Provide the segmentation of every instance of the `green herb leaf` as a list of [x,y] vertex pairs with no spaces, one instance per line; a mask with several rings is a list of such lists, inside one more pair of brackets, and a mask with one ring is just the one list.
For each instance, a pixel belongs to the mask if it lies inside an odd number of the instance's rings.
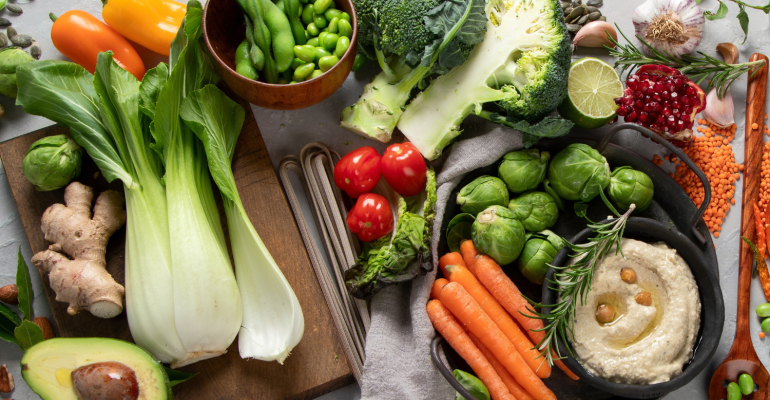
[[740,11],[737,16],[741,27],[745,35],[742,44],[746,41],[748,35],[749,23],[749,18],[744,6],[745,5],[741,4],[739,5]]
[[173,387],[179,384],[186,382],[194,377],[200,373],[191,373],[172,369],[165,365],[163,365],[163,369],[164,369],[169,379],[171,387]]
[[168,78],[169,72],[168,65],[164,63],[161,63],[157,66],[147,71],[141,82],[139,89],[139,108],[142,112],[144,114],[152,120],[155,115],[155,109],[159,92]]
[[439,37],[432,43],[426,47],[421,56],[421,66],[430,67],[438,56],[439,69],[448,70],[463,63],[466,59],[462,54],[462,45],[471,46],[482,42],[487,20],[484,9],[484,2],[480,0],[449,0],[429,11],[423,19],[427,29]]
[[21,325],[15,328],[14,335],[18,341],[19,346],[25,351],[36,344],[44,340],[43,332],[41,328],[30,320],[23,320]]
[[713,20],[711,21],[725,18],[729,10],[726,4],[721,0],[719,0],[719,6],[715,12],[709,11],[704,11],[703,15],[706,19]]
[[32,307],[33,299],[33,292],[28,267],[23,258],[21,251],[19,246],[18,252],[18,256],[16,278],[16,283],[18,290],[18,306],[23,315],[23,320],[31,320],[33,317],[33,311]]
[[574,211],[575,213],[578,217],[583,218],[589,221],[589,222],[593,222],[587,217],[588,204],[584,202],[575,202],[573,206]]
[[21,324],[21,319],[9,308],[0,302],[0,338],[18,345],[19,343],[14,334],[15,329]]

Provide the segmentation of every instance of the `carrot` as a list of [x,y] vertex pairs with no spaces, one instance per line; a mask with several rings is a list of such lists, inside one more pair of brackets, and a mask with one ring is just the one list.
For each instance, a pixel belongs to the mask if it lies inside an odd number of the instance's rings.
[[[516,286],[493,259],[485,255],[481,255],[475,260],[476,275],[478,279],[493,296],[519,323],[528,335],[536,345],[540,343],[545,336],[544,331],[538,331],[544,328],[544,324],[542,320],[528,317],[522,314],[531,315],[531,312],[528,310],[529,304]],[[569,368],[554,356],[554,363],[572,379],[577,380],[579,379]]]
[[439,267],[446,277],[446,273],[444,271],[446,266],[451,265],[460,265],[465,266],[465,262],[460,254],[456,252],[452,252],[446,254],[439,259]]
[[461,244],[460,250],[466,266],[471,272],[475,274],[475,261],[479,254],[476,249],[474,244],[473,244],[472,240],[464,240]]
[[505,335],[514,345],[516,349],[532,370],[542,379],[548,378],[551,373],[551,369],[547,362],[540,356],[540,352],[535,349],[533,344],[521,330],[511,317],[466,267],[451,265],[446,267],[445,274],[451,282],[457,282],[466,290],[502,331]]
[[427,305],[427,311],[429,318],[436,329],[450,345],[468,364],[488,389],[493,400],[518,400],[509,391],[495,370],[486,358],[481,352],[473,343],[457,320],[443,304],[438,300],[431,300]]
[[430,299],[438,299],[440,294],[440,292],[444,285],[449,283],[448,279],[442,278],[438,278],[434,283],[431,290],[430,295]]
[[459,321],[478,337],[481,341],[507,369],[520,385],[537,400],[553,400],[557,399],[552,391],[545,386],[541,380],[529,367],[510,341],[478,304],[459,283],[451,282],[441,289],[440,297],[441,303],[445,305]]
[[488,349],[476,336],[466,330],[466,332],[472,341],[487,359],[495,370],[500,378],[506,386],[511,394],[512,394],[519,400],[534,400],[514,378]]

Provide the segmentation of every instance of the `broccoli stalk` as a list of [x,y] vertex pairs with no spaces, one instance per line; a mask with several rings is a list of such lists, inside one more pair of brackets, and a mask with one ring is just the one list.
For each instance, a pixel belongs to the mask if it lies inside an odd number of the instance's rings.
[[[461,57],[462,45],[475,44],[481,39],[483,30],[483,8],[481,0],[448,0],[425,14],[424,19],[426,28],[438,36],[437,40],[427,46],[421,54],[414,52],[398,57],[394,54],[388,64],[385,52],[378,46],[380,39],[378,29],[374,29],[375,52],[383,71],[375,77],[373,81],[364,88],[364,93],[355,104],[344,109],[341,116],[341,126],[363,136],[384,142],[388,142],[411,94],[411,90],[431,71],[437,62],[447,69],[460,64],[465,60]],[[417,62],[417,66],[412,69],[408,65],[410,59]],[[376,9],[374,13],[374,24],[379,23]]]
[[566,94],[571,51],[563,14],[557,0],[493,0],[487,4],[487,14],[489,18],[483,42],[475,46],[466,62],[433,81],[428,88],[414,99],[401,116],[397,126],[428,160],[436,159],[446,145],[461,132],[460,123],[471,113],[480,114],[484,103],[497,102],[511,117],[532,122],[538,120],[555,109]]

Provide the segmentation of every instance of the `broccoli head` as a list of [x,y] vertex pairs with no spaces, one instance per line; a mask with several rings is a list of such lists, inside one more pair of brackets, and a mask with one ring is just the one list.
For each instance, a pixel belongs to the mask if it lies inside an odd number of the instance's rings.
[[385,0],[379,10],[379,26],[381,30],[380,44],[382,49],[387,53],[404,56],[413,51],[419,53],[423,51],[425,47],[433,42],[439,36],[429,31],[425,24],[424,19],[428,12],[441,4],[444,0]]

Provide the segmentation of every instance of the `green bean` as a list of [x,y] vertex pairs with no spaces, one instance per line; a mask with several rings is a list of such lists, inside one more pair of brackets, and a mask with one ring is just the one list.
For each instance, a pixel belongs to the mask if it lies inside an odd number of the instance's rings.
[[339,17],[342,12],[338,10],[333,8],[330,8],[324,12],[324,17],[329,21],[336,17]]
[[313,21],[318,28],[322,29],[326,27],[327,27],[328,23],[322,14],[313,13]]
[[318,65],[321,70],[325,72],[332,68],[335,65],[339,62],[339,58],[333,55],[329,56],[327,56],[322,58],[318,61]]
[[257,71],[262,71],[264,67],[265,62],[265,58],[264,54],[260,48],[255,44],[254,39],[254,29],[250,20],[247,16],[245,19],[246,23],[246,39],[250,45],[250,58],[253,66],[255,67]]
[[324,72],[318,69],[315,69],[310,75],[310,76],[305,79],[308,80],[314,79],[322,75],[323,75]]
[[335,33],[330,33],[320,40],[324,48],[330,51],[334,50],[336,46],[338,40],[340,36]]
[[738,384],[734,382],[730,382],[727,387],[727,400],[740,400],[742,397]]
[[318,38],[316,37],[312,37],[314,38],[309,39],[306,44],[314,47],[318,47],[320,46],[320,42]]
[[352,22],[351,16],[346,12],[342,12],[340,16],[338,17],[342,20],[345,20],[349,22],[349,23]]
[[753,379],[750,375],[746,373],[742,373],[738,379],[738,383],[740,390],[743,395],[749,395],[754,392],[754,383]]
[[314,5],[314,10],[317,14],[321,14],[325,12],[329,7],[332,3],[332,0],[315,0]]
[[[237,0],[241,6],[253,25],[253,34],[254,42],[261,52],[264,61],[262,62],[263,66],[262,70],[266,82],[271,83],[277,82],[278,76],[278,72],[276,68],[275,61],[271,55],[270,51],[271,41],[271,33],[265,22],[265,8],[261,0]],[[253,54],[251,59],[258,68],[259,63],[255,62]]]
[[361,54],[357,54],[355,57],[354,62],[352,67],[352,71],[357,71],[361,69],[368,62],[368,58],[365,55]]
[[770,332],[770,317],[766,318],[761,322],[761,328],[763,332]]
[[770,303],[765,303],[758,306],[757,306],[756,310],[756,314],[761,317],[770,317]]
[[286,14],[289,21],[295,44],[305,44],[307,40],[305,29],[300,19],[301,11],[299,0],[278,0],[284,2],[286,11]]
[[344,36],[350,38],[348,39],[352,39],[352,35],[353,29],[349,21],[343,19],[339,19],[337,26],[338,32],[340,36]]
[[311,74],[315,67],[315,65],[311,63],[310,63],[303,65],[296,69],[293,74],[293,80],[298,81],[302,81],[303,79]]
[[337,33],[338,27],[339,18],[338,17],[334,17],[329,23],[328,27],[328,31],[331,33]]
[[341,59],[347,50],[350,44],[350,40],[346,37],[342,36],[344,37],[340,37],[337,43],[333,54],[337,57]]
[[311,23],[307,25],[307,29],[310,35],[314,37],[319,35],[320,31],[317,26],[313,23],[311,21]]
[[245,40],[236,48],[235,58],[236,72],[241,75],[249,79],[256,80],[258,79],[258,74],[251,62],[249,54],[249,44],[247,40]]
[[281,12],[276,5],[269,0],[261,0],[264,7],[266,17],[264,19],[272,37],[272,49],[277,71],[282,72],[289,68],[294,57],[293,50],[295,43],[293,35],[289,21],[285,13]]
[[307,45],[300,45],[294,46],[293,50],[295,57],[305,62],[313,62],[315,58],[315,47],[305,44]]
[[313,22],[314,10],[313,5],[311,4],[306,4],[303,9],[301,17],[302,21],[305,25],[307,25]]
[[331,56],[331,53],[325,49],[320,47],[316,47],[315,49],[314,47],[314,56],[315,54],[314,60],[316,63],[320,61],[320,59],[324,57]]

